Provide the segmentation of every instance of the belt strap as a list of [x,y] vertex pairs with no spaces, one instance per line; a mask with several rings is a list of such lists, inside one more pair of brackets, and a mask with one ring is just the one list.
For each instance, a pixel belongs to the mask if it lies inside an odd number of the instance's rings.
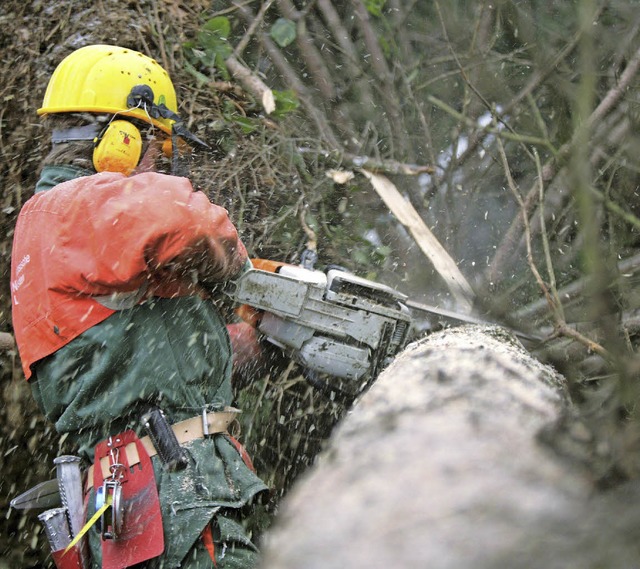
[[[228,428],[241,410],[228,407],[223,411],[204,414],[176,423],[171,426],[179,443],[183,444],[194,440],[203,438],[208,435],[228,433]],[[138,451],[135,443],[131,443],[123,447],[130,467],[140,462]],[[143,436],[140,441],[150,457],[156,456],[157,451],[149,436]],[[100,461],[104,478],[111,476],[109,458],[105,457]],[[90,466],[87,472],[86,491],[90,490],[93,486],[93,473],[95,464]],[[205,416],[206,418],[206,431],[205,428]]]

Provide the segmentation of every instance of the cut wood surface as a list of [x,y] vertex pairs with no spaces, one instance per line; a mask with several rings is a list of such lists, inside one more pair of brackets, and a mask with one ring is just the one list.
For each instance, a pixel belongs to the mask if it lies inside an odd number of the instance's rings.
[[443,331],[408,347],[381,376],[337,429],[319,461],[289,494],[264,545],[264,569],[365,567],[442,568],[637,567],[640,516],[624,503],[640,494],[633,486],[598,496],[586,475],[540,442],[539,432],[556,421],[570,406],[563,377],[529,356],[516,340],[499,328],[467,327]]

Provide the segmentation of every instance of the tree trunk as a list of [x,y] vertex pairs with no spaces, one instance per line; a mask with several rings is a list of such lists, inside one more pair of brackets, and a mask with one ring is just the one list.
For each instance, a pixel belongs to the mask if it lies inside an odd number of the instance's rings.
[[559,456],[538,437],[542,429],[557,422],[571,406],[563,377],[530,357],[516,340],[499,328],[466,327],[442,331],[408,347],[371,387],[337,429],[315,466],[290,492],[264,545],[264,568],[424,567],[437,568],[631,567],[637,566],[640,518],[632,506],[640,494],[633,485],[597,496],[587,474]]

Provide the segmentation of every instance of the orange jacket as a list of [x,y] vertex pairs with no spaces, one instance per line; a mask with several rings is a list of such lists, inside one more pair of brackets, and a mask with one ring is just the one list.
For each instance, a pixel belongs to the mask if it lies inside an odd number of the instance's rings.
[[106,172],[64,182],[31,198],[20,212],[15,230],[12,254],[11,283],[13,326],[25,376],[30,378],[32,364],[52,353],[89,328],[109,317],[114,311],[94,298],[119,293],[144,293],[145,297],[153,296],[170,297],[199,293],[198,282],[214,283],[226,280],[238,274],[247,260],[247,253],[225,209],[210,203],[205,193],[195,192],[187,179],[150,172],[128,177]]

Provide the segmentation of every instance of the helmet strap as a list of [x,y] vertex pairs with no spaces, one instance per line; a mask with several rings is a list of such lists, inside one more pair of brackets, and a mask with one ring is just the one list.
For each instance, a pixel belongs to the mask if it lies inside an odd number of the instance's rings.
[[176,113],[172,111],[163,104],[157,104],[153,102],[154,94],[150,86],[143,84],[133,87],[127,99],[127,104],[129,108],[143,108],[150,117],[157,119],[162,118],[174,121],[172,128],[172,135],[176,134],[193,146],[198,146],[209,149],[210,146],[188,130],[184,125],[180,116]]
[[98,123],[92,123],[86,125],[64,129],[53,129],[51,139],[52,144],[62,144],[71,142],[86,141],[94,141],[99,135],[105,126]]

